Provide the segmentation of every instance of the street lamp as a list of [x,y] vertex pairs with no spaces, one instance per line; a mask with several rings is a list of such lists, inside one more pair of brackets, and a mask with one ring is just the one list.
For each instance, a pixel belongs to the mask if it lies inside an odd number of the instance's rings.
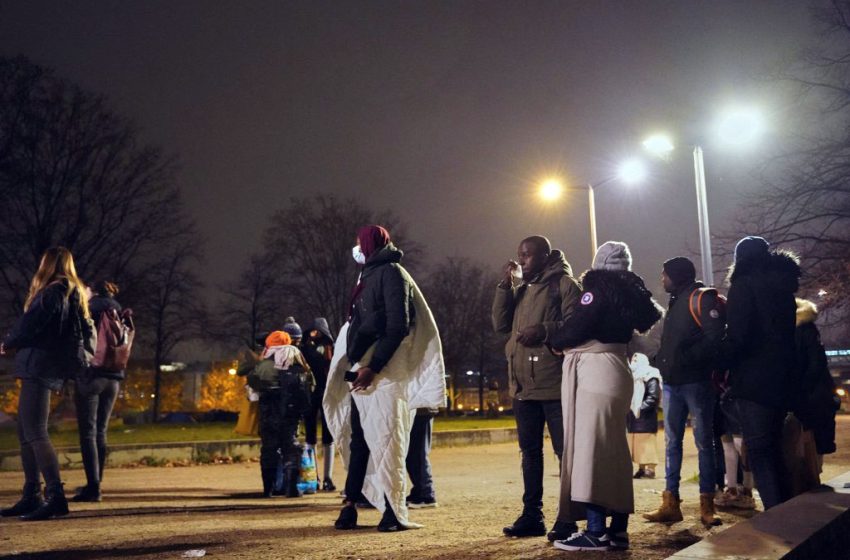
[[633,184],[641,181],[647,176],[646,167],[641,159],[633,158],[623,162],[619,167],[616,174],[595,183],[588,183],[584,186],[574,187],[564,187],[561,181],[556,178],[550,178],[542,182],[539,189],[539,194],[544,201],[551,202],[560,198],[564,190],[573,190],[586,189],[588,194],[588,207],[591,248],[591,260],[594,256],[598,247],[595,202],[595,189],[600,187],[616,179],[620,180],[627,184]]
[[[694,170],[700,240],[701,262],[703,281],[710,286],[714,286],[714,279],[708,211],[703,151],[701,145],[694,145],[693,150]],[[719,119],[716,131],[719,139],[726,144],[741,145],[752,141],[762,131],[763,123],[760,113],[756,110],[747,108],[734,108],[724,112]],[[647,138],[642,144],[650,152],[667,159],[675,148],[673,143],[667,135],[656,134]]]

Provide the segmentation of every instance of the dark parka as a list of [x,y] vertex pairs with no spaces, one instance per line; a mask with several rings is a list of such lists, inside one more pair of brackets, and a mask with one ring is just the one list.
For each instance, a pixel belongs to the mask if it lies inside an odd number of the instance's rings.
[[793,403],[793,411],[805,428],[813,431],[818,454],[827,454],[836,452],[835,435],[835,416],[837,408],[834,382],[828,368],[828,362],[815,321],[818,313],[816,306],[810,301],[797,298],[796,330],[795,335],[797,362],[800,378],[800,388]]
[[347,336],[347,355],[352,365],[359,362],[371,346],[375,344],[375,350],[368,365],[374,372],[379,373],[391,358],[415,322],[415,314],[413,302],[414,295],[409,273],[399,264],[404,254],[391,243],[369,257],[362,271],[360,280],[361,288],[352,305],[350,324]]
[[727,333],[722,345],[722,357],[729,367],[732,396],[752,401],[772,408],[788,410],[798,383],[796,361],[795,326],[796,306],[794,294],[797,289],[801,272],[797,260],[793,255],[782,252],[771,252],[764,260],[744,260],[735,264],[730,274],[727,308]]
[[542,325],[546,334],[546,340],[569,319],[578,302],[580,289],[572,274],[572,270],[561,251],[555,250],[550,253],[542,273],[517,287],[507,288],[497,287],[492,308],[492,321],[495,332],[510,335],[505,347],[508,364],[511,396],[522,400],[561,400],[562,357],[554,355],[544,344],[534,347],[527,347],[517,342],[517,332],[529,326]]
[[69,329],[62,323],[63,307],[67,302],[70,311],[81,312],[79,292],[75,290],[71,293],[70,298],[66,300],[68,285],[64,280],[50,284],[35,296],[29,307],[3,341],[6,348],[16,350],[14,376],[23,379],[36,379],[40,384],[53,390],[58,390],[69,375],[68,350]]
[[645,393],[641,404],[639,416],[636,418],[633,412],[629,410],[627,422],[627,429],[629,433],[656,433],[658,430],[658,406],[661,394],[661,388],[658,378],[650,378],[645,383]]
[[661,373],[664,384],[677,385],[709,381],[713,370],[717,368],[717,357],[725,329],[724,317],[718,310],[716,290],[707,290],[702,297],[700,318],[702,327],[697,324],[690,312],[690,295],[696,290],[705,286],[702,282],[697,282],[677,288],[671,296],[664,320],[660,347],[652,363]]

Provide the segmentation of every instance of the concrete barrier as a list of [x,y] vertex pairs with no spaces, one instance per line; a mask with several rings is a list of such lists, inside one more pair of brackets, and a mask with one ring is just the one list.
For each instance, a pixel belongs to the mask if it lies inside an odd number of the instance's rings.
[[711,559],[734,560],[839,560],[850,559],[850,488],[845,488],[845,484],[850,484],[850,471],[828,482],[820,489],[805,493],[748,520],[742,521],[723,531],[707,537],[701,541],[670,556],[668,560],[706,560]]
[[[182,461],[205,462],[210,458],[218,456],[241,457],[248,460],[259,456],[260,440],[255,438],[233,440],[109,445],[108,466],[117,466],[135,463],[145,460],[154,463],[170,461]],[[446,447],[476,445],[511,442],[517,439],[516,428],[500,428],[433,432],[432,437],[432,447]],[[82,468],[82,457],[78,447],[59,447],[57,451],[62,469]],[[18,450],[0,451],[0,471],[8,471],[21,470],[22,466]],[[317,451],[321,455],[321,445]]]

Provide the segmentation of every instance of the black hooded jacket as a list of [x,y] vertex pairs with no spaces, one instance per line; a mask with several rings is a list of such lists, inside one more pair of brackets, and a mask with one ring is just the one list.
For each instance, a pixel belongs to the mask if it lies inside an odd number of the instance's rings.
[[630,271],[590,270],[585,272],[580,281],[583,291],[575,311],[550,338],[549,343],[555,350],[563,350],[578,346],[590,340],[596,340],[603,343],[628,343],[636,332],[647,332],[661,317],[661,311],[640,276]]
[[736,262],[730,274],[727,308],[727,332],[722,344],[722,355],[730,370],[732,393],[736,398],[750,400],[772,408],[787,410],[791,403],[791,398],[799,383],[796,364],[795,327],[796,305],[794,295],[798,287],[801,271],[797,260],[793,255],[783,252],[771,252],[762,260],[753,259]]
[[352,305],[350,324],[347,336],[347,355],[352,364],[360,361],[371,346],[376,343],[376,348],[367,366],[377,373],[387,364],[415,322],[415,314],[413,302],[414,295],[410,277],[400,264],[404,253],[390,244],[370,256],[365,265],[361,275],[362,289]]

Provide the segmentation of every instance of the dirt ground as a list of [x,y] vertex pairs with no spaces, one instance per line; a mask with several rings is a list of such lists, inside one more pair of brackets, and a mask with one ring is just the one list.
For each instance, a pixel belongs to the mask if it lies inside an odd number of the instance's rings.
[[[323,493],[296,499],[258,497],[259,475],[257,463],[171,468],[108,469],[104,483],[104,501],[99,504],[72,504],[72,514],[65,519],[29,524],[12,519],[0,519],[0,558],[91,560],[126,557],[142,560],[178,558],[188,549],[206,549],[206,557],[243,559],[310,558],[370,559],[389,558],[490,558],[494,559],[579,557],[631,559],[661,559],[699,540],[709,532],[697,522],[698,487],[692,478],[682,483],[684,522],[669,525],[645,523],[638,515],[632,517],[630,528],[632,547],[628,553],[564,553],[553,548],[544,538],[506,539],[500,530],[520,513],[522,488],[516,444],[500,444],[487,446],[435,449],[432,457],[440,508],[412,511],[411,519],[424,524],[426,528],[387,535],[374,530],[380,517],[376,510],[360,510],[360,523],[367,527],[351,532],[335,531],[332,525],[341,504],[337,493]],[[823,481],[850,470],[850,418],[842,417],[838,427],[839,452],[826,458]],[[634,481],[637,512],[653,509],[659,501],[664,479]],[[547,453],[545,485],[545,512],[549,525],[554,520],[558,488],[555,455]],[[11,504],[16,498],[22,482],[20,473],[0,472],[0,503]],[[696,473],[695,450],[688,434],[683,479]],[[720,513],[725,525],[710,531],[720,531],[750,514],[733,511]],[[63,472],[69,490],[84,482],[82,470]],[[338,464],[335,479],[340,487],[345,475]]]

